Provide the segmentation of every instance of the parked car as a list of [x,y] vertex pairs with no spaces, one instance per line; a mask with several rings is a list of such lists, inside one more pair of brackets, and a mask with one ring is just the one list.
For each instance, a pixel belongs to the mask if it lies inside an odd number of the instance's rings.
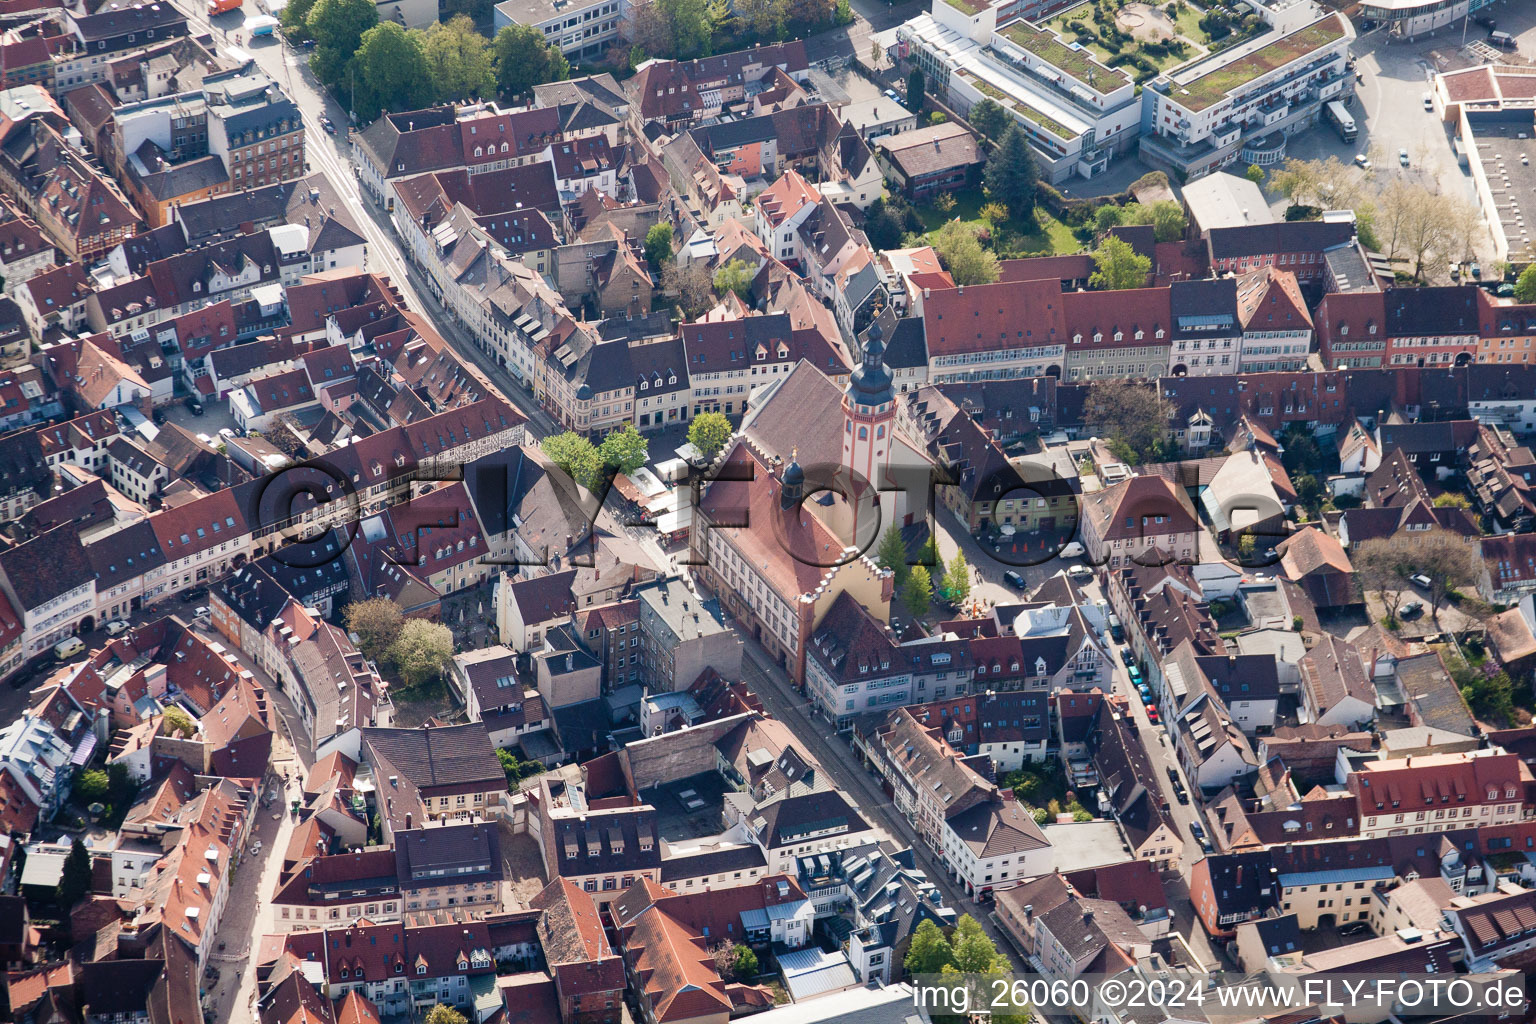
[[180,596],[183,603],[189,604],[205,596],[207,592],[205,588],[195,588],[185,592]]
[[1425,111],[1433,111],[1433,98],[1431,93],[1425,92],[1422,97],[1422,101]]
[[1214,854],[1215,850],[1213,845],[1209,839],[1205,837],[1198,838],[1198,844],[1203,853],[1209,855]]
[[60,661],[64,661],[74,657],[81,653],[86,649],[83,641],[78,637],[70,637],[57,644],[53,649],[55,657]]
[[1198,839],[1204,837],[1206,833],[1199,820],[1190,822],[1190,831],[1193,836]]
[[1071,541],[1064,545],[1057,554],[1062,558],[1079,558],[1084,555],[1085,549],[1081,542],[1075,541]]
[[1357,154],[1354,159],[1354,163],[1363,170],[1369,171],[1372,166],[1370,161],[1365,154]]
[[1401,167],[1409,167],[1409,156],[1406,148],[1400,148],[1398,156]]
[[1166,767],[1166,773],[1169,778],[1171,783],[1176,787],[1182,787],[1182,781],[1176,769],[1171,765]]
[[1018,590],[1023,591],[1028,587],[1023,576],[1018,572],[1010,569],[1003,574],[1004,581],[1011,586]]
[[1159,715],[1155,705],[1146,705],[1146,712],[1150,723],[1155,725],[1160,723]]
[[1432,581],[1428,575],[1422,574],[1414,574],[1410,576],[1410,582],[1423,589],[1429,589],[1432,585]]
[[104,628],[109,637],[117,637],[128,631],[131,627],[127,621],[121,620],[113,620],[106,623]]
[[1108,615],[1108,625],[1111,638],[1115,643],[1123,643],[1125,639],[1123,624],[1116,614],[1112,613]]
[[196,416],[202,416],[205,412],[202,404],[195,396],[189,396],[184,401],[185,406]]
[[1181,784],[1175,791],[1175,797],[1181,805],[1190,805],[1190,798],[1188,792]]
[[1138,693],[1144,704],[1150,705],[1154,703],[1154,699],[1149,687],[1144,683],[1140,683],[1137,688]]
[[328,134],[334,135],[337,131],[334,123],[327,115],[322,115],[320,119],[320,124],[323,130]]
[[1399,607],[1399,618],[1410,618],[1420,614],[1424,608],[1423,602],[1416,600],[1411,600]]
[[1142,674],[1138,665],[1133,663],[1128,665],[1127,673],[1133,685],[1142,686]]
[[1134,655],[1129,647],[1123,647],[1120,652],[1120,656],[1123,663],[1129,668],[1134,666]]
[[1075,581],[1081,582],[1092,579],[1093,573],[1091,569],[1086,566],[1079,564],[1069,567],[1066,574]]

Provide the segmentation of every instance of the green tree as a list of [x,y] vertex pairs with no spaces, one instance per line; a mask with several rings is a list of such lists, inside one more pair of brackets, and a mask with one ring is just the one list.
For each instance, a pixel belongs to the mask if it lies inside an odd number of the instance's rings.
[[693,419],[688,431],[688,441],[707,459],[713,459],[727,444],[734,432],[734,428],[724,414],[717,412],[704,412]]
[[729,292],[733,292],[739,297],[745,299],[750,295],[751,284],[755,275],[751,267],[744,261],[738,258],[730,261],[716,270],[713,281],[715,291],[722,296]]
[[962,552],[957,551],[947,568],[943,582],[943,592],[948,599],[957,603],[964,602],[971,590],[971,570]]
[[1033,212],[1039,177],[1038,167],[1021,128],[1013,122],[1004,133],[997,148],[988,160],[984,174],[984,183],[989,195],[1005,204],[1014,220],[1025,220]]
[[301,42],[312,38],[307,25],[307,18],[316,0],[293,0],[283,8],[279,18],[286,36],[295,42]]
[[971,125],[982,135],[995,139],[1000,138],[1012,121],[1012,117],[1000,104],[989,98],[984,97],[971,107],[968,115]]
[[1250,164],[1245,172],[1245,177],[1251,182],[1257,185],[1262,185],[1265,176],[1265,172],[1263,168],[1256,164]]
[[195,735],[197,731],[196,723],[189,714],[178,706],[170,705],[165,708],[162,718],[161,734],[189,738]]
[[522,761],[510,750],[503,748],[498,748],[496,752],[507,779],[509,790],[513,790],[520,781],[543,773],[546,769],[539,761]]
[[895,585],[899,588],[904,582],[908,571],[906,547],[898,524],[892,523],[885,530],[880,540],[875,556],[877,564],[892,571]]
[[1104,234],[1112,227],[1120,225],[1123,220],[1123,210],[1118,204],[1108,203],[1099,207],[1095,212],[1095,231],[1099,234]]
[[115,808],[125,808],[137,793],[139,785],[124,762],[113,762],[107,767],[108,783],[108,802]]
[[925,78],[920,68],[913,68],[908,76],[907,83],[906,105],[909,110],[915,113],[921,112],[925,102]]
[[422,619],[410,619],[404,625],[390,651],[391,658],[408,685],[416,685],[438,676],[455,651],[452,631],[447,626]]
[[415,109],[431,101],[432,80],[420,33],[411,33],[392,21],[377,25],[365,32],[354,60],[356,84],[352,107],[362,121],[372,120],[382,110]]
[[316,0],[306,17],[306,25],[317,46],[311,58],[311,68],[322,83],[336,91],[347,82],[351,62],[361,47],[363,35],[379,23],[377,7],[371,0]]
[[944,967],[953,965],[953,949],[943,932],[931,918],[925,918],[912,935],[903,965],[909,975],[939,974]]
[[474,21],[462,14],[445,21],[435,22],[421,34],[421,45],[435,98],[439,101],[447,101],[494,96],[497,88],[493,57],[489,41],[475,29]]
[[752,35],[763,41],[776,41],[782,39],[789,14],[789,0],[737,0],[734,7],[739,23]]
[[1519,302],[1526,303],[1536,302],[1536,263],[1534,263],[1521,272],[1515,284],[1513,295]]
[[760,969],[758,959],[750,947],[738,944],[733,949],[733,965],[735,976],[739,979],[747,979],[756,977]]
[[626,474],[633,473],[646,463],[648,456],[648,443],[645,437],[638,433],[633,424],[626,423],[623,427],[612,431],[605,437],[599,448],[599,454],[605,466]]
[[652,267],[659,270],[673,255],[673,229],[670,223],[661,221],[651,227],[645,236],[644,247],[645,257]]
[[971,285],[995,282],[1000,275],[996,255],[982,247],[973,228],[957,220],[947,221],[933,236],[932,244],[957,285]]
[[707,0],[655,0],[655,6],[670,37],[676,57],[680,59],[690,59],[709,55],[717,14]]
[[403,608],[393,600],[382,596],[348,604],[344,612],[344,621],[348,632],[357,636],[357,648],[367,657],[376,661],[386,656],[390,647],[398,636],[404,621]]
[[75,836],[65,861],[61,878],[56,891],[59,906],[67,912],[91,891],[92,881],[92,867],[89,852],[80,838]]
[[513,24],[499,30],[492,43],[493,67],[497,86],[503,98],[516,99],[532,92],[534,86],[569,78],[569,63],[558,47],[550,45],[541,31],[529,25]]
[[546,437],[540,441],[540,447],[553,462],[577,483],[589,489],[595,489],[601,480],[603,465],[602,457],[589,439],[573,432],[568,431],[561,434]]
[[914,618],[918,618],[927,612],[931,604],[933,593],[931,575],[927,566],[919,564],[911,567],[904,585],[903,594],[904,603]]
[[424,1019],[424,1024],[468,1024],[467,1019],[464,1014],[450,1005],[438,1003],[429,1010]]
[[953,954],[953,966],[957,972],[984,974],[1007,968],[1007,959],[1000,955],[994,942],[990,939],[977,921],[969,915],[964,915],[959,920],[949,939]]
[[1185,214],[1179,203],[1171,200],[1161,200],[1150,205],[1132,204],[1126,208],[1124,222],[1130,224],[1154,226],[1155,237],[1157,241],[1175,241],[1182,237],[1188,224]]
[[1471,509],[1471,501],[1463,494],[1455,492],[1445,492],[1435,497],[1432,504],[1436,507],[1449,507],[1463,509]]
[[856,19],[851,7],[849,0],[836,0],[832,17],[833,24],[837,26],[844,26],[852,24]]
[[1104,235],[1092,255],[1097,269],[1089,281],[1091,287],[1106,290],[1118,290],[1144,287],[1151,268],[1151,261],[1149,257],[1136,253],[1130,243],[1115,235]]
[[109,791],[109,780],[106,772],[98,769],[83,771],[75,780],[73,786],[73,796],[86,803],[105,801]]

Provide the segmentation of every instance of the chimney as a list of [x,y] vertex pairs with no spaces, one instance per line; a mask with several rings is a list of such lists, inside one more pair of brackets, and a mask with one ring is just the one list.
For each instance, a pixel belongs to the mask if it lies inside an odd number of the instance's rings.
[[1033,909],[1032,904],[1028,905],[1025,905],[1023,909],[1026,922],[1027,921],[1031,921],[1033,916]]

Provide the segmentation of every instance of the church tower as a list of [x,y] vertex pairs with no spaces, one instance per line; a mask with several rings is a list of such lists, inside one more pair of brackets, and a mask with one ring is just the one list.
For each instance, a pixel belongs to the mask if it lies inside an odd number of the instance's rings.
[[893,437],[895,413],[895,398],[891,374],[883,362],[882,331],[877,320],[868,330],[860,364],[852,373],[842,400],[845,427],[842,451],[842,463],[861,498],[866,487],[877,491],[874,500],[878,502],[878,489],[886,483],[885,474]]

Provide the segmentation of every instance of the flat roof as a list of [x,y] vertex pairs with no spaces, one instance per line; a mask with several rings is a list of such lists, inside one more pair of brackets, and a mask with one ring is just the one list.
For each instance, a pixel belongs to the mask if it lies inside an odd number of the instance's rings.
[[[1532,244],[1532,219],[1536,217],[1536,136],[1531,118],[1528,112],[1525,117],[1517,119],[1506,115],[1498,118],[1470,115],[1465,119],[1470,133],[1469,155],[1474,153],[1481,166],[1495,204],[1494,210],[1484,210],[1484,218],[1504,234],[1511,260],[1529,260],[1536,252]],[[1522,139],[1517,137],[1522,133],[1529,137]]]
[[1264,75],[1283,67],[1345,37],[1349,33],[1342,15],[1330,14],[1294,32],[1277,38],[1271,33],[1215,55],[1215,62],[1200,61],[1189,67],[1185,73],[1172,76],[1168,97],[1193,111],[1201,111],[1222,100],[1233,90]]
[[1068,141],[1082,136],[1093,127],[1065,98],[1056,96],[1027,78],[1007,71],[994,61],[986,59],[975,41],[954,31],[926,14],[921,14],[900,26],[900,31],[907,33],[925,47],[942,55],[958,75],[967,79],[983,94],[1018,112],[1051,134]]
[[1224,172],[1216,172],[1184,185],[1183,196],[1193,219],[1203,229],[1273,223],[1275,219],[1260,188],[1249,179]]

